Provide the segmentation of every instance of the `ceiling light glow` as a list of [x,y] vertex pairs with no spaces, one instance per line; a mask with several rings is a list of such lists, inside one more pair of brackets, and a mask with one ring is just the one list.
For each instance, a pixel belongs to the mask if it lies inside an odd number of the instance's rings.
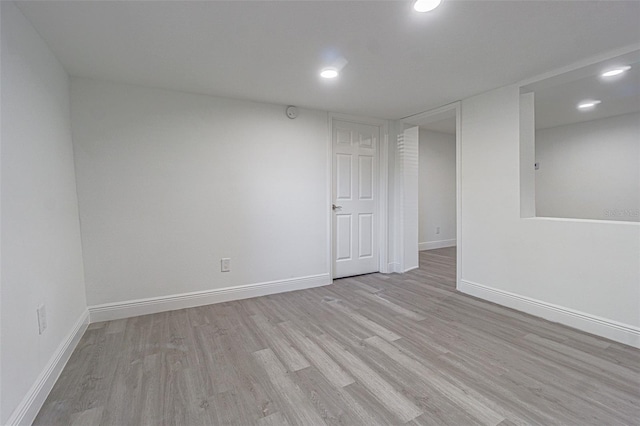
[[578,104],[577,107],[579,109],[588,109],[592,108],[601,103],[601,101],[599,100],[587,100],[589,101],[584,101]]
[[413,8],[418,12],[428,12],[433,10],[439,6],[441,4],[442,0],[416,0],[414,3]]
[[606,78],[607,77],[611,77],[616,76],[622,74],[632,68],[629,66],[622,66],[624,67],[620,67],[612,69],[602,73],[601,76]]
[[321,71],[320,76],[327,79],[332,79],[337,77],[339,73],[338,72],[335,68],[326,68]]

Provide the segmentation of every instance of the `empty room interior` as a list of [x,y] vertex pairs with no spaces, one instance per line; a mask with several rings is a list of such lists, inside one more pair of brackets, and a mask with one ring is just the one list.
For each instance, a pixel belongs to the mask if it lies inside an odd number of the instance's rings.
[[477,1],[455,0],[326,1],[50,1],[0,1],[0,425],[638,425],[640,421],[640,1]]

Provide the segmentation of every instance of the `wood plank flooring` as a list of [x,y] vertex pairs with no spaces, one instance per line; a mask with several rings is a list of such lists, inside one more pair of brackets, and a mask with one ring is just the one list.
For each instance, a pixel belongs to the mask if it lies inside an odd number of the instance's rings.
[[90,325],[35,421],[35,425],[418,425],[640,425],[640,351],[455,292],[455,248],[420,252],[420,269],[401,275],[374,274],[338,280],[331,286]]

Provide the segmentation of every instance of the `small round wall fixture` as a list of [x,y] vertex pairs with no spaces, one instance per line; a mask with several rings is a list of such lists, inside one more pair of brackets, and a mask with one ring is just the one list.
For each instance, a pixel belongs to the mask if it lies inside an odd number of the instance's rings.
[[288,106],[286,109],[286,114],[289,119],[295,119],[298,115],[298,108],[294,106]]
[[442,0],[416,0],[413,5],[414,10],[422,13],[431,11],[435,9],[441,4]]

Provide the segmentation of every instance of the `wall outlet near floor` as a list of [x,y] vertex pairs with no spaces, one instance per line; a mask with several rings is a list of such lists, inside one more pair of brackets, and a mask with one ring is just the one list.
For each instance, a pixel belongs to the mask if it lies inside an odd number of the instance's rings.
[[43,303],[37,307],[37,315],[39,331],[39,334],[43,334],[44,331],[47,327],[46,311],[46,307]]
[[436,227],[436,234],[440,234],[440,227],[438,227],[440,226]]
[[230,272],[231,264],[231,259],[229,258],[222,258],[221,261],[221,272]]

